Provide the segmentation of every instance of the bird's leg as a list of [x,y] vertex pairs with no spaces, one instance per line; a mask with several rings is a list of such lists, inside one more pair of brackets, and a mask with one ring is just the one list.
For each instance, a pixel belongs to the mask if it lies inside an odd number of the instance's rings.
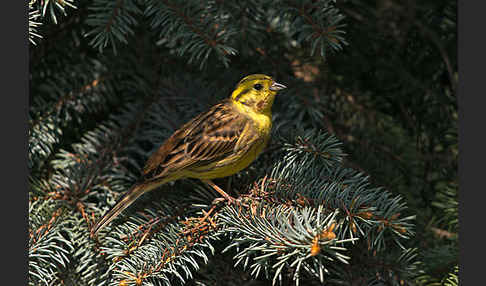
[[209,185],[215,190],[223,196],[230,204],[235,201],[235,198],[232,197],[225,192],[215,184],[215,183],[208,179],[203,179],[202,181],[207,184]]

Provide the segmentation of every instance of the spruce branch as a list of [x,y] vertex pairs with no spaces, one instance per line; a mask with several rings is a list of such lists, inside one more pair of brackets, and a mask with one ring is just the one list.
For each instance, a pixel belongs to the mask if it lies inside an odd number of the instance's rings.
[[87,37],[92,37],[90,44],[101,52],[109,43],[113,50],[114,54],[118,54],[116,49],[117,41],[127,44],[127,37],[134,34],[134,27],[138,25],[138,22],[135,16],[143,14],[137,1],[127,0],[108,1],[104,0],[95,0],[88,9],[92,11],[86,20],[86,24],[93,28],[84,35]]
[[56,203],[50,200],[39,200],[35,198],[29,202],[29,284],[34,285],[39,284],[50,285],[58,279],[58,275],[59,269],[65,268],[69,261],[68,254],[73,251],[74,247],[69,239],[63,231],[70,224],[67,220],[67,210],[61,207]]
[[72,9],[76,9],[76,6],[74,4],[74,0],[31,0],[29,3],[29,7],[33,6],[32,7],[36,6],[38,13],[43,17],[41,18],[46,18],[48,13],[50,18],[54,23],[54,24],[58,24],[58,20],[59,14],[64,15],[62,16],[67,16],[66,8],[68,7]]
[[[459,221],[458,214],[458,204],[457,195],[458,197],[457,188],[457,184],[449,184],[438,191],[436,198],[436,200],[431,204],[439,209],[440,209],[443,214],[443,216],[439,219],[439,223],[443,225],[450,231],[456,232],[458,228]],[[457,237],[457,235],[452,234],[447,236],[451,237],[449,238]]]
[[42,38],[42,36],[38,33],[37,28],[43,23],[35,21],[40,17],[40,14],[39,10],[34,9],[33,4],[36,1],[32,1],[30,2],[29,3],[29,19],[28,17],[29,25],[29,40],[31,44],[36,45],[36,41],[35,43],[36,38]]
[[413,233],[410,222],[415,216],[399,217],[407,209],[400,196],[393,196],[379,188],[370,188],[368,178],[357,172],[339,166],[343,156],[336,138],[324,132],[319,133],[312,129],[299,135],[289,136],[293,139],[282,144],[283,154],[267,177],[253,187],[249,194],[244,194],[239,197],[237,206],[230,206],[223,209],[220,216],[226,226],[222,228],[226,235],[230,234],[232,241],[225,251],[236,247],[235,265],[242,264],[255,277],[263,273],[275,283],[282,280],[282,273],[294,273],[292,278],[297,284],[304,271],[309,275],[316,275],[322,282],[339,276],[339,268],[335,262],[347,263],[350,257],[344,253],[354,246],[357,239],[366,241],[369,248],[379,252],[385,248],[385,241],[390,238],[403,248],[399,240],[409,238]]
[[110,83],[103,80],[96,75],[97,70],[80,71],[87,74],[81,73],[79,77],[63,80],[54,81],[50,78],[45,79],[44,85],[38,88],[46,93],[46,97],[36,97],[30,108],[29,119],[29,168],[40,168],[44,165],[36,165],[36,162],[41,162],[52,154],[56,146],[61,140],[63,133],[63,129],[67,128],[72,120],[82,120],[81,115],[88,113],[92,114],[101,111],[110,103],[111,87]]
[[358,249],[352,251],[352,258],[349,264],[341,274],[341,278],[345,281],[350,281],[351,284],[357,283],[359,285],[391,285],[395,286],[406,285],[413,285],[415,284],[407,282],[414,278],[413,277],[416,270],[414,264],[416,265],[417,249],[413,248],[408,249],[404,249],[400,252],[388,252],[377,255],[371,252],[365,251]]
[[[139,115],[145,112],[134,103],[124,113],[112,117],[112,121],[108,121],[92,131],[87,132],[82,138],[81,142],[72,146],[73,152],[61,150],[52,162],[54,172],[45,186],[44,180],[37,182],[36,192],[42,194],[36,197],[47,196],[46,202],[55,202],[64,206],[70,210],[71,220],[64,219],[68,224],[62,231],[68,233],[70,238],[70,245],[76,246],[76,251],[71,250],[66,255],[68,260],[63,268],[58,267],[50,273],[42,273],[38,275],[45,280],[53,275],[67,281],[83,281],[90,283],[107,278],[103,260],[99,259],[99,253],[95,250],[93,241],[89,237],[89,229],[95,212],[101,212],[99,207],[91,203],[92,199],[100,200],[100,192],[104,194],[101,199],[113,200],[113,192],[126,187],[126,181],[133,181],[133,176],[125,166],[130,164],[130,160],[122,155],[124,146],[130,143],[126,138],[131,138],[130,134],[136,131],[137,122],[141,119]],[[56,249],[56,245],[48,247]],[[32,275],[31,281],[35,281]],[[79,251],[79,247],[84,251]]]
[[[193,273],[199,269],[199,262],[208,263],[209,259],[208,254],[214,254],[215,249],[211,242],[218,239],[219,221],[216,206],[212,206],[208,212],[202,211],[201,216],[197,215],[197,207],[175,201],[176,195],[171,199],[165,199],[163,203],[152,204],[142,212],[130,217],[128,222],[113,228],[105,238],[105,243],[102,250],[113,263],[110,268],[114,275],[111,285],[126,284],[174,285],[174,278],[182,283],[193,277]],[[208,193],[206,189],[203,193]]]
[[136,131],[136,127],[140,119],[139,115],[143,113],[144,108],[134,111],[140,106],[140,102],[139,105],[135,104],[126,109],[123,113],[102,125],[98,126],[95,130],[87,132],[82,138],[80,143],[72,145],[73,152],[61,150],[58,154],[56,159],[52,161],[53,168],[57,171],[53,175],[51,181],[60,191],[61,197],[75,205],[81,201],[86,201],[91,196],[97,196],[97,191],[106,190],[109,194],[114,186],[114,190],[126,187],[123,182],[134,180],[135,175],[128,170],[125,164],[129,164],[133,161],[123,155],[124,149],[129,143],[131,138],[130,134]]
[[453,270],[449,273],[448,277],[445,278],[443,282],[442,282],[444,286],[458,286],[459,284],[459,267],[460,266],[456,265]]
[[335,6],[335,2],[331,0],[325,1],[317,1],[308,0],[304,1],[282,1],[283,8],[276,11],[284,19],[288,20],[288,23],[284,22],[280,23],[288,28],[290,35],[300,44],[306,42],[310,42],[310,54],[311,56],[317,53],[324,58],[328,49],[332,51],[338,51],[342,49],[342,45],[347,45],[347,43],[342,35],[345,33],[342,29],[346,26],[340,22],[345,18]]
[[212,53],[216,53],[217,58],[227,67],[229,63],[228,56],[236,54],[236,50],[227,44],[229,40],[236,32],[231,26],[227,25],[229,19],[227,15],[215,15],[208,3],[196,1],[188,1],[184,3],[176,1],[160,0],[152,0],[148,2],[145,14],[151,18],[151,24],[152,28],[157,30],[160,38],[158,44],[163,44],[174,50],[179,56],[189,54],[188,63],[199,62],[199,68],[203,67]]
[[[324,279],[323,273],[330,271],[328,266],[336,261],[346,263],[349,258],[341,252],[346,249],[338,245],[350,241],[337,239],[334,232],[339,226],[334,219],[337,213],[327,213],[322,206],[316,210],[312,208],[305,208],[291,207],[284,205],[273,207],[264,203],[252,201],[247,203],[249,207],[230,208],[220,217],[227,225],[226,233],[232,234],[232,243],[223,251],[227,251],[232,248],[236,248],[237,253],[234,257],[236,266],[242,263],[256,279],[260,273],[264,274],[276,284],[277,279],[281,282],[284,268],[295,268],[293,279],[298,285],[302,269],[320,274],[319,278],[322,283]],[[315,269],[316,264],[322,266]],[[273,272],[273,277],[269,276]]]

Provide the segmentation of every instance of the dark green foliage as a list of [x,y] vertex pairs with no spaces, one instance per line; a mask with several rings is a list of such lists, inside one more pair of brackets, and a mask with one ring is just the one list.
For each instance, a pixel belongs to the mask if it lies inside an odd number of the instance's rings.
[[88,9],[90,13],[85,23],[93,28],[85,36],[92,36],[90,43],[93,47],[98,48],[101,52],[109,43],[112,48],[116,54],[116,46],[118,42],[127,43],[127,36],[132,36],[134,33],[133,26],[137,25],[136,15],[143,13],[134,1],[127,0],[111,1],[94,1]]
[[[281,0],[221,1],[134,0],[50,1],[29,1],[30,78],[29,135],[29,285],[454,285],[458,285],[457,112],[456,1]],[[216,180],[217,184],[239,200],[233,206],[218,202],[216,192],[197,180],[175,181],[143,196],[102,231],[97,239],[89,238],[90,227],[136,181],[148,157],[178,127],[219,100],[228,97],[238,80],[251,73],[267,73],[289,88],[276,97],[271,142],[252,166],[230,177]]]

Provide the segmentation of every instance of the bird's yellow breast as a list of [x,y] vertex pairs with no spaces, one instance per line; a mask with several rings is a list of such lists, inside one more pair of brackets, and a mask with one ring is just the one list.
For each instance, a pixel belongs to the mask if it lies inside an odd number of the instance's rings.
[[241,113],[248,117],[253,122],[255,127],[262,136],[262,137],[269,136],[272,125],[272,116],[270,110],[264,113],[256,112],[249,107],[237,102],[233,102],[233,105],[236,110]]

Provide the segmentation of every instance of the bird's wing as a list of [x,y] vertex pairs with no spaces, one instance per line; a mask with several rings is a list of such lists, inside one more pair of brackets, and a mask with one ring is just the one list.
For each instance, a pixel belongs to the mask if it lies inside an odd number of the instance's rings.
[[202,166],[223,159],[233,153],[248,148],[249,144],[245,144],[239,140],[242,133],[253,127],[250,120],[245,116],[231,109],[234,108],[226,102],[214,106],[207,112],[203,113],[184,125],[171,136],[148,160],[143,172],[143,179],[147,180],[159,178],[182,169],[195,166]]

